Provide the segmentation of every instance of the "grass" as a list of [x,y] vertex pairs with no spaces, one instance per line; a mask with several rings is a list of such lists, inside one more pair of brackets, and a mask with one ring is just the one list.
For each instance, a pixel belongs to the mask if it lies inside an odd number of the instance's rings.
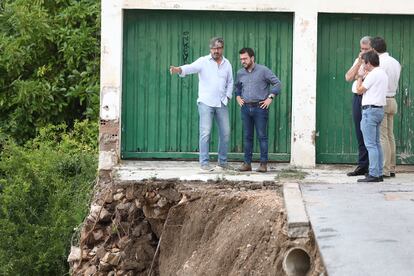
[[308,173],[305,172],[297,169],[295,168],[290,168],[286,169],[282,169],[275,178],[276,180],[285,179],[292,179],[303,180],[306,176]]

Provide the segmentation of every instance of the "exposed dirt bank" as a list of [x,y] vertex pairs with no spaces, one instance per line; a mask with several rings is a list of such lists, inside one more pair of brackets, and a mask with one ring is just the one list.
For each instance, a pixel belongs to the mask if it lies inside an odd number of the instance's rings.
[[280,187],[273,182],[266,183],[226,182],[186,182],[154,180],[136,182],[129,182],[107,185],[97,193],[89,215],[81,231],[79,244],[73,247],[69,258],[73,271],[73,275],[231,275],[285,275],[282,264],[286,251],[295,246],[299,245],[307,251],[311,258],[311,268],[308,275],[319,275],[324,271],[313,238],[289,240],[284,227],[286,219]]

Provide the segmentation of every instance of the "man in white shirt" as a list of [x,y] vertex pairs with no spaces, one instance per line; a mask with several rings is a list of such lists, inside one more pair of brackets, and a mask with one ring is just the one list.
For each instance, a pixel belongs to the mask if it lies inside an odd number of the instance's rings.
[[352,171],[347,173],[348,176],[353,176],[364,175],[368,172],[369,162],[368,152],[364,143],[363,135],[361,131],[360,124],[362,116],[361,103],[362,99],[362,95],[358,95],[356,89],[357,78],[358,74],[364,75],[364,64],[361,57],[363,54],[370,50],[372,50],[371,45],[371,37],[367,36],[363,36],[360,41],[360,52],[358,56],[355,60],[352,66],[345,75],[345,79],[349,82],[353,81],[352,92],[353,92],[352,107],[352,113],[355,129],[356,136],[358,144],[358,158],[357,167]]
[[362,59],[364,60],[366,73],[364,76],[360,74],[358,76],[356,88],[358,94],[363,95],[362,100],[362,111],[361,130],[363,134],[364,142],[369,154],[369,174],[363,179],[358,179],[358,182],[379,182],[383,181],[383,155],[380,142],[380,125],[384,116],[384,107],[386,103],[386,92],[388,85],[388,79],[386,73],[379,66],[379,56],[375,51],[371,50],[362,55]]
[[201,169],[210,171],[214,169],[209,165],[209,148],[210,138],[213,120],[217,122],[219,133],[218,158],[218,166],[224,169],[228,169],[229,167],[227,160],[228,145],[230,136],[230,128],[228,108],[228,101],[232,98],[233,82],[233,78],[232,67],[229,61],[223,56],[224,40],[219,37],[213,37],[210,42],[210,54],[199,58],[194,62],[190,64],[177,67],[175,66],[170,66],[170,74],[177,74],[181,77],[191,74],[197,73],[199,78],[198,93],[197,103],[199,112],[199,158]]
[[400,77],[401,67],[400,63],[386,52],[386,44],[384,39],[380,37],[376,37],[372,39],[372,48],[379,54],[380,66],[386,73],[388,77],[388,87],[386,93],[386,105],[384,108],[384,118],[381,124],[381,135],[380,139],[384,157],[383,172],[383,178],[391,177],[395,177],[396,157],[396,147],[394,135],[394,116],[397,112],[397,104],[395,97],[398,86],[399,79]]

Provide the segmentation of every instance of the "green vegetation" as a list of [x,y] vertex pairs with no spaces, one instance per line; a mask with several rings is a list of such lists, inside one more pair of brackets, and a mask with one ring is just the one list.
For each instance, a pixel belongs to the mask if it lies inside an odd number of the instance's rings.
[[99,98],[99,85],[100,23],[99,19],[100,7],[100,1],[86,0],[2,0],[0,6],[0,128],[5,132],[11,135],[20,144],[36,135],[36,128],[64,122],[71,126],[75,120],[84,118],[97,119]]
[[0,156],[0,184],[2,188],[0,195],[0,275],[64,275],[68,270],[66,259],[69,251],[71,237],[74,228],[82,222],[88,210],[88,204],[96,175],[97,157],[97,124],[85,121],[81,123],[75,123],[73,131],[66,131],[65,125],[51,126],[42,129],[36,138],[28,142],[23,146],[19,146],[10,140],[3,138],[3,150]]
[[68,273],[67,257],[74,228],[82,222],[88,211],[88,204],[96,176],[99,99],[100,11],[100,1],[84,0],[0,0],[0,275],[63,275]]
[[303,180],[306,177],[307,173],[301,170],[299,170],[295,168],[290,168],[286,169],[282,169],[278,175],[276,176],[276,180],[285,179]]

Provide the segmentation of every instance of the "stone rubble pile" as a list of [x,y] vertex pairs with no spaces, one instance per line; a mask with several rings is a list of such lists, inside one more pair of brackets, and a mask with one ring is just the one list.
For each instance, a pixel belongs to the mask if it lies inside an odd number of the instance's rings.
[[[78,245],[72,246],[68,261],[71,267],[72,275],[148,275],[153,261],[156,249],[169,209],[180,201],[182,195],[176,190],[174,182],[167,182],[147,181],[149,182],[132,183],[117,185],[103,190],[96,195],[90,209],[90,213],[86,219],[80,232],[80,241]],[[155,276],[158,271],[153,271]]]

